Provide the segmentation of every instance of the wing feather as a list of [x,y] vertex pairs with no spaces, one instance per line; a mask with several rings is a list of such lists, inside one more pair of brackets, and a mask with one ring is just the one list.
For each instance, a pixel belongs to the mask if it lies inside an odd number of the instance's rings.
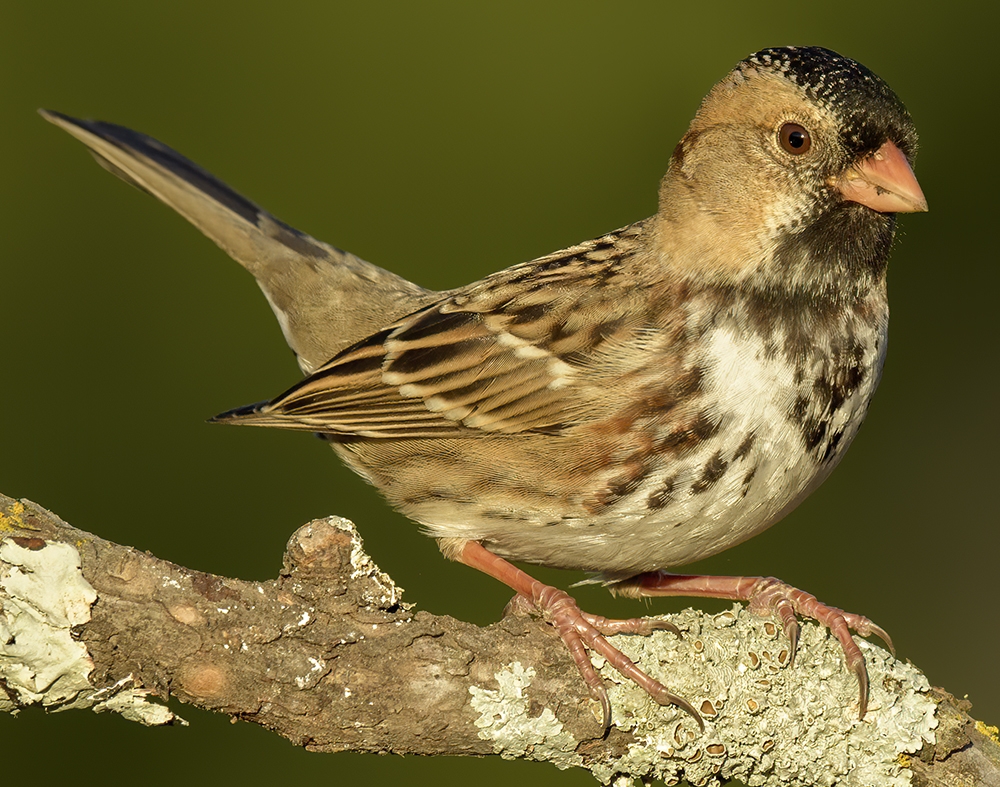
[[321,432],[332,437],[390,438],[470,436],[483,433],[554,432],[582,418],[597,396],[580,369],[611,355],[606,346],[643,330],[642,319],[618,270],[637,232],[634,226],[603,238],[502,272],[449,295],[339,353],[307,378],[270,402],[224,414],[219,420]]

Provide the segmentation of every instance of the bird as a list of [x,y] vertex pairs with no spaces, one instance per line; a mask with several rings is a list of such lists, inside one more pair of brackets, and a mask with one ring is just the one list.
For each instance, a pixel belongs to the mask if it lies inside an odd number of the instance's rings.
[[777,618],[795,653],[800,617],[816,619],[836,636],[859,685],[859,718],[867,712],[868,680],[865,659],[851,632],[892,642],[886,632],[863,615],[844,612],[772,577],[721,577],[674,574],[670,570],[712,555],[753,537],[784,517],[828,477],[858,432],[882,373],[887,333],[886,271],[898,214],[928,210],[913,169],[917,138],[913,119],[896,93],[868,67],[828,49],[808,46],[765,48],[745,58],[707,94],[669,160],[655,216],[447,291],[431,291],[287,225],[166,145],[122,126],[40,110],[43,116],[84,143],[104,167],[178,211],[256,277],[305,376],[275,398],[219,414],[212,421],[306,431],[324,438],[343,461],[437,542],[444,556],[486,573],[515,591],[513,607],[539,614],[563,639],[608,729],[612,719],[607,690],[589,659],[593,651],[663,705],[676,705],[705,727],[694,705],[645,673],[607,639],[608,635],[676,628],[662,618],[611,620],[582,611],[568,592],[535,579],[514,562],[582,571],[624,597],[699,596],[743,601],[757,615]]

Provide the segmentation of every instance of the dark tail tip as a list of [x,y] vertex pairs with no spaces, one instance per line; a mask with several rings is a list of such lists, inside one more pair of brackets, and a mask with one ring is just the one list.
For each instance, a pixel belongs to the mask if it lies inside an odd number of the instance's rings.
[[227,423],[231,424],[252,423],[256,416],[260,415],[262,411],[269,402],[263,401],[252,404],[243,406],[229,410],[214,416],[208,419],[208,423]]

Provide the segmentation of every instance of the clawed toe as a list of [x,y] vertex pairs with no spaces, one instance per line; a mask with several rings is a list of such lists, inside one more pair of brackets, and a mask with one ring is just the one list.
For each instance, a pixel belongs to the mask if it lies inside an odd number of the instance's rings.
[[605,636],[625,633],[647,635],[656,630],[668,630],[680,634],[675,625],[661,618],[617,620],[582,612],[573,598],[563,591],[536,580],[507,561],[487,550],[480,544],[471,541],[464,544],[458,558],[466,564],[492,576],[512,588],[517,594],[506,607],[505,613],[533,612],[542,615],[556,630],[569,651],[592,697],[601,704],[604,730],[609,730],[611,723],[611,707],[606,686],[591,662],[589,651],[598,653],[625,678],[635,683],[661,705],[674,705],[691,715],[704,731],[704,723],[701,716],[690,703],[674,694],[635,665],[630,658],[612,645]]
[[864,636],[876,633],[892,649],[891,640],[885,632],[866,617],[843,611],[818,601],[814,596],[773,578],[759,578],[749,592],[747,601],[750,610],[759,615],[775,615],[780,619],[791,644],[791,654],[793,663],[798,643],[798,615],[810,618],[824,626],[836,636],[844,653],[848,669],[856,675],[859,688],[859,719],[863,719],[867,712],[869,692],[869,681],[865,659],[852,634],[852,630]]
[[790,644],[790,665],[794,663],[799,641],[799,617],[811,618],[827,628],[838,640],[844,653],[848,669],[857,676],[859,687],[859,718],[864,719],[868,705],[869,682],[864,655],[851,633],[853,631],[862,636],[876,635],[882,639],[895,656],[894,650],[889,634],[866,617],[846,612],[818,601],[816,597],[771,577],[726,577],[687,575],[672,575],[662,571],[632,578],[620,592],[629,595],[655,595],[723,598],[746,602],[750,611],[761,616],[772,616],[778,619]]
[[[830,630],[837,638],[843,650],[847,666],[857,677],[859,689],[859,719],[863,719],[867,712],[869,692],[869,681],[865,658],[851,632],[855,631],[863,636],[877,634],[892,649],[891,640],[883,630],[865,617],[843,611],[819,601],[812,595],[772,578],[762,578],[757,584],[757,589],[751,593],[750,608],[759,614],[772,610],[783,610],[790,608],[799,615],[813,619]],[[797,640],[793,640],[793,657]]]
[[624,677],[635,683],[661,705],[674,705],[691,715],[704,731],[704,723],[701,716],[689,702],[671,692],[659,682],[638,668],[629,657],[616,648],[604,636],[622,633],[648,634],[655,630],[678,630],[673,624],[661,619],[640,619],[614,620],[582,612],[574,600],[566,592],[550,586],[542,586],[532,600],[537,608],[555,628],[566,645],[591,693],[602,705],[604,730],[610,729],[611,711],[606,686],[592,665],[588,651],[597,652]]
[[593,615],[582,611],[579,612],[587,622],[603,635],[608,636],[620,634],[632,634],[646,636],[657,630],[663,630],[670,631],[677,635],[682,636],[680,629],[672,623],[664,618],[648,618],[610,619],[597,615]]
[[865,638],[875,634],[881,640],[895,658],[896,652],[890,636],[886,631],[866,617],[846,612],[841,612],[849,628]]

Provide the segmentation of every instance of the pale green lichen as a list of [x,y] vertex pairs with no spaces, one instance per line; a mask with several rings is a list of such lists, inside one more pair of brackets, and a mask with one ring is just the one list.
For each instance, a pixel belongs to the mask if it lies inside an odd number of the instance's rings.
[[95,691],[89,679],[94,666],[86,647],[73,637],[72,628],[89,622],[91,607],[98,595],[82,574],[79,551],[71,545],[47,541],[26,549],[8,537],[0,541],[0,675],[7,692],[0,692],[0,712],[16,713],[19,707],[37,703],[51,710],[92,707],[95,711],[112,710],[131,720],[149,725],[170,723],[178,720],[168,708],[148,702],[148,691],[132,685],[131,675],[113,685]]
[[[83,644],[73,639],[71,628],[89,621],[91,605],[98,595],[81,574],[79,552],[73,546],[57,543],[47,543],[39,549],[23,548],[9,538],[0,541],[0,678],[21,705],[40,702],[46,706],[72,706],[78,695],[91,689],[88,677],[94,665]],[[13,711],[16,704],[4,699],[3,710]]]
[[[92,709],[96,712],[109,711],[117,713],[130,721],[137,722],[147,726],[158,726],[173,724],[188,725],[185,720],[177,716],[167,706],[148,700],[151,692],[146,689],[122,685],[131,681],[131,675],[114,685],[108,698],[95,704]],[[96,693],[89,698],[96,699],[100,693]]]
[[561,769],[583,765],[582,757],[575,753],[577,741],[563,726],[550,708],[545,708],[539,715],[530,716],[527,690],[536,674],[533,668],[524,668],[520,662],[515,662],[495,675],[500,689],[494,690],[473,686],[468,689],[472,695],[471,705],[480,715],[475,723],[479,730],[479,738],[493,742],[494,752],[507,759],[524,758],[551,762]]
[[750,785],[842,785],[846,787],[904,787],[910,783],[910,772],[901,766],[899,754],[918,751],[924,742],[931,742],[937,724],[926,678],[913,667],[897,661],[881,648],[862,641],[871,681],[869,709],[864,721],[858,721],[857,682],[844,665],[843,653],[837,641],[817,625],[804,625],[795,667],[789,668],[788,644],[776,626],[737,607],[711,618],[689,610],[671,618],[684,632],[683,639],[664,631],[648,637],[616,636],[613,643],[654,676],[701,711],[707,726],[703,734],[689,715],[673,707],[661,707],[598,659],[594,659],[609,686],[614,724],[637,738],[625,755],[590,766],[595,776],[606,784],[626,776],[659,779],[670,785],[686,779],[693,785],[713,784],[717,779],[738,778]]

